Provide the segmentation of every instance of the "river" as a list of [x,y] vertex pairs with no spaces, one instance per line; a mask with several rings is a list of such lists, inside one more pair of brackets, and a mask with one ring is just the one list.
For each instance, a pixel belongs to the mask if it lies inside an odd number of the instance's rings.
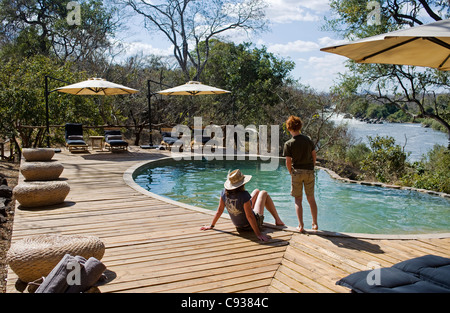
[[333,121],[338,124],[346,123],[348,126],[350,131],[354,138],[368,145],[368,141],[367,136],[390,136],[394,138],[397,144],[403,147],[405,144],[405,151],[410,153],[408,160],[412,162],[420,160],[423,154],[425,154],[432,149],[435,144],[446,146],[448,145],[448,134],[429,128],[422,127],[420,123],[391,123],[385,122],[382,124],[371,124],[360,121],[354,118],[350,119],[345,119],[341,114],[336,117],[332,117]]

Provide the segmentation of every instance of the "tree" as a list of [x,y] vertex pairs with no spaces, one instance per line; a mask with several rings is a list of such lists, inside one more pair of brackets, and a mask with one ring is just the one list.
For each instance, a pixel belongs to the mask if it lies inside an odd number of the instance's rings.
[[82,0],[75,2],[80,5],[80,15],[79,24],[70,25],[67,19],[70,13],[67,0],[0,0],[0,36],[3,40],[3,46],[8,46],[10,51],[15,51],[25,57],[37,54],[48,56],[56,56],[63,62],[67,60],[76,61],[94,59],[99,49],[105,49],[112,46],[111,38],[120,24],[114,7],[105,5],[100,0]]
[[[122,0],[121,2],[129,6],[136,12],[145,18],[145,27],[151,31],[158,31],[165,35],[172,44],[174,51],[174,56],[187,80],[198,80],[207,63],[210,56],[210,40],[233,30],[240,30],[256,32],[265,29],[265,15],[264,10],[265,6],[263,0],[212,0],[208,1],[190,0],[170,0],[154,2],[142,0]],[[191,77],[190,66],[195,67],[195,74]],[[200,53],[200,43],[202,43],[204,52]]]
[[[213,39],[209,44],[210,54],[210,60],[203,73],[204,81],[232,92],[228,96],[217,98],[221,101],[215,104],[215,112],[214,117],[218,122],[235,124],[239,123],[246,124],[268,124],[274,122],[273,116],[268,113],[269,108],[277,106],[286,92],[283,85],[291,83],[292,79],[289,75],[294,67],[294,62],[282,59],[267,51],[266,47],[260,48],[253,48],[250,43],[239,44],[227,43]],[[198,51],[205,53],[206,47],[202,43]]]
[[[348,61],[347,66],[350,70],[349,74],[342,75],[339,89],[347,92],[347,96],[361,92],[383,104],[394,105],[415,119],[420,118],[431,118],[441,124],[448,132],[450,141],[450,130],[449,107],[448,102],[442,106],[441,94],[448,94],[450,87],[449,83],[450,77],[449,72],[440,72],[436,70],[407,66],[372,64],[358,64],[352,61]],[[449,17],[450,5],[449,1],[436,0],[430,1],[418,0],[390,0],[380,1],[377,13],[380,17],[379,22],[374,24],[368,22],[368,16],[374,10],[366,0],[347,0],[339,1],[333,0],[330,4],[332,11],[338,17],[326,21],[325,29],[335,31],[343,37],[349,39],[362,38],[395,30],[407,26],[415,26]]]
[[369,175],[374,177],[379,181],[384,182],[397,180],[404,175],[407,155],[400,146],[395,144],[395,139],[392,137],[382,137],[378,136],[374,137],[368,136],[370,148],[370,151],[366,157],[361,163],[362,169]]
[[[78,81],[86,78],[85,73],[74,73],[69,62],[61,66],[53,59],[41,55],[37,55],[32,57],[23,59],[16,57],[12,57],[8,60],[1,59],[0,64],[0,117],[0,133],[4,134],[11,138],[20,138],[22,147],[33,147],[42,146],[45,135],[45,128],[30,128],[24,126],[44,126],[46,121],[44,99],[44,76],[48,75],[70,81]],[[57,93],[51,93],[49,107],[50,114],[49,119],[51,125],[61,125],[69,121],[74,121],[86,124],[96,124],[100,122],[97,104],[92,98],[88,98]],[[53,143],[57,143],[64,139],[62,134],[56,130],[57,136],[52,136]],[[50,89],[58,87],[52,79]]]

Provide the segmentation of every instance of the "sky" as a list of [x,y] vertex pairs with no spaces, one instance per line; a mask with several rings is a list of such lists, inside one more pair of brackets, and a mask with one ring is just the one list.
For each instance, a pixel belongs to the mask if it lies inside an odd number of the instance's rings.
[[[266,16],[270,22],[269,31],[255,36],[248,37],[238,33],[230,34],[231,39],[237,43],[246,41],[254,43],[256,47],[266,46],[269,51],[280,57],[295,62],[295,68],[291,73],[292,77],[299,80],[303,85],[307,85],[320,92],[329,90],[338,77],[338,73],[346,71],[344,63],[348,58],[320,51],[323,47],[343,43],[334,33],[321,31],[321,27],[324,23],[324,16],[330,16],[328,0],[267,0],[268,6],[266,10]],[[120,56],[124,58],[139,53],[167,56],[172,55],[171,43],[162,35],[157,33],[151,33],[143,27],[142,21],[139,16],[134,15],[128,31],[121,37],[127,51]]]

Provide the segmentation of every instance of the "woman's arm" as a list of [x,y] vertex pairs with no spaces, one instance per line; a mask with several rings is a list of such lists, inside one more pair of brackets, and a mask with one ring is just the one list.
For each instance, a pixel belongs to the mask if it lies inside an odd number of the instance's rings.
[[220,198],[219,205],[215,215],[212,222],[210,226],[203,226],[199,229],[202,230],[208,230],[214,228],[215,225],[221,216],[224,211],[225,205],[223,200],[221,196]]
[[251,201],[247,201],[244,205],[244,210],[248,221],[258,239],[262,241],[266,241],[270,240],[270,237],[265,235],[261,233],[257,224],[255,216],[251,206]]

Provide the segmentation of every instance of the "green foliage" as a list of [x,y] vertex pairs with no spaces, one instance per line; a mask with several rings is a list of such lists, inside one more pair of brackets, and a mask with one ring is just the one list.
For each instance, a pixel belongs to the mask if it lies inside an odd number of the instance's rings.
[[[450,76],[448,72],[417,67],[382,64],[361,64],[348,60],[347,65],[348,71],[341,79],[336,89],[342,89],[342,97],[352,99],[358,95],[364,94],[385,104],[395,105],[399,109],[407,111],[410,118],[430,118],[442,125],[442,129],[450,132],[450,121],[448,93]],[[378,1],[380,6],[376,13],[381,17],[379,25],[369,25],[368,18],[372,8],[367,8],[369,1],[364,0],[331,0],[330,5],[333,17],[326,20],[325,29],[339,34],[344,38],[352,40],[380,34],[399,29],[428,23],[450,17],[450,2],[438,0],[422,1],[409,0],[395,1]],[[372,107],[366,114],[370,117],[387,117],[395,112],[388,113],[380,108]],[[402,120],[409,120],[405,115],[398,113],[398,117]],[[390,116],[391,121],[397,116]]]
[[420,161],[414,163],[410,172],[405,175],[402,179],[403,184],[417,188],[421,188],[429,190],[433,190],[441,192],[450,193],[450,154],[447,148],[436,144],[433,149]]
[[67,0],[40,1],[36,0],[18,1],[0,0],[0,36],[7,40],[3,42],[6,48],[1,55],[6,58],[12,53],[25,57],[30,57],[36,54],[41,54],[47,56],[54,56],[64,61],[73,60],[93,61],[96,57],[99,50],[111,47],[113,43],[110,39],[119,25],[116,15],[117,11],[115,7],[98,0],[80,0],[75,2],[80,5],[81,16],[79,25],[69,25],[67,19],[69,12],[67,8]]
[[290,81],[289,74],[294,66],[293,62],[284,60],[268,52],[266,48],[252,48],[249,43],[237,45],[214,40],[210,45],[210,57],[203,73],[207,83],[231,91],[231,94],[220,98],[220,103],[216,103],[216,113],[215,117],[217,122],[251,124],[261,124],[270,123],[270,116],[265,115],[265,108],[274,106],[280,103],[280,96],[283,92],[282,88]]
[[[44,139],[43,129],[37,130],[20,127],[23,125],[44,126],[46,122],[46,116],[44,90],[44,79],[46,75],[72,82],[78,81],[85,77],[82,73],[78,74],[71,71],[71,64],[60,65],[50,58],[40,55],[23,59],[13,57],[8,60],[1,60],[0,65],[0,132],[9,136],[20,136],[23,147],[40,146]],[[49,121],[51,125],[62,125],[67,122],[95,123],[98,119],[98,108],[92,98],[76,97],[55,92],[49,95]],[[62,83],[49,79],[49,90],[59,87]],[[63,138],[53,138],[60,142]]]
[[401,177],[405,172],[405,163],[407,155],[400,146],[395,144],[395,138],[387,136],[385,137],[378,136],[374,137],[368,136],[370,149],[371,150],[363,161],[361,161],[361,169],[365,171],[367,176],[373,177],[381,182],[394,181]]
[[368,156],[371,151],[364,143],[360,143],[355,145],[349,146],[351,147],[346,150],[346,161],[352,166],[356,168],[360,168],[361,162],[365,160]]

